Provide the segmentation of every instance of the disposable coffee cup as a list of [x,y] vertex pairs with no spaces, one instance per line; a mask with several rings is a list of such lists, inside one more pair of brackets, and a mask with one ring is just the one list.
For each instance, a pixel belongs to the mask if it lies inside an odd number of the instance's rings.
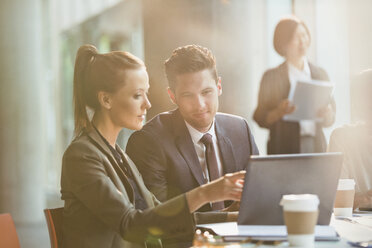
[[280,205],[283,206],[283,211],[284,221],[287,229],[288,239],[290,246],[295,247],[314,247],[314,232],[318,217],[318,211],[319,199],[317,195],[307,194],[301,194],[297,195],[284,195],[281,200]]
[[354,179],[339,179],[334,207],[334,216],[352,217],[354,199],[355,191],[355,183]]

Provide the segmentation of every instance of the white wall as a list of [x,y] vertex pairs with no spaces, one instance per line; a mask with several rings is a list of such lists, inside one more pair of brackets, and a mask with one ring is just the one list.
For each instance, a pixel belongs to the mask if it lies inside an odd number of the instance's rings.
[[[250,74],[250,92],[249,96],[251,99],[248,111],[251,117],[257,105],[257,103],[260,81],[263,74],[268,68],[274,67],[283,62],[283,58],[276,53],[273,47],[273,36],[276,25],[280,19],[282,17],[291,13],[291,0],[267,0],[265,1],[252,1],[254,5],[252,11],[256,16],[256,18],[251,18],[252,25],[255,25],[250,29],[255,42],[251,43],[251,52],[249,55],[251,67],[249,68]],[[269,134],[268,129],[260,128],[254,121],[250,122],[253,134],[261,155],[266,154],[268,150],[266,146]]]
[[368,0],[355,0],[348,3],[349,17],[349,47],[350,45],[349,54],[350,72],[351,76],[359,72],[368,68],[372,68],[372,22],[371,18],[372,8],[372,1]]
[[349,16],[348,9],[351,1],[345,0],[319,0],[314,2],[316,3],[316,21],[317,39],[316,41],[318,45],[317,54],[317,64],[325,68],[329,75],[331,80],[335,83],[334,95],[337,107],[335,124],[331,127],[325,130],[326,136],[328,138],[334,128],[342,124],[349,122],[350,118],[349,77],[350,79],[349,60],[349,51],[350,47],[349,40]]

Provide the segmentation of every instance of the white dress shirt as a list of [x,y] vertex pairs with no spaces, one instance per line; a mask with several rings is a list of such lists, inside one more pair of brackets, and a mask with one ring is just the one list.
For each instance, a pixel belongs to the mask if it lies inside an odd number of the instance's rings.
[[[311,78],[311,74],[309,65],[307,60],[305,57],[304,62],[304,66],[303,70],[300,70],[296,67],[290,63],[288,61],[288,73],[290,84],[290,90],[288,98],[292,102],[296,85],[298,81],[308,81],[312,80]],[[310,136],[315,136],[316,132],[316,125],[315,121],[311,120],[302,120],[299,122],[300,126],[300,135],[303,136],[307,135]]]
[[187,127],[193,142],[203,173],[204,178],[209,182],[210,181],[209,176],[208,170],[206,162],[205,152],[206,148],[204,144],[200,141],[204,134],[208,133],[212,136],[213,144],[216,155],[217,164],[220,176],[221,175],[223,175],[223,170],[221,161],[220,152],[217,142],[217,139],[215,131],[215,121],[213,121],[213,122],[210,129],[205,133],[203,133],[199,131],[194,128],[188,123],[185,120],[185,123]]

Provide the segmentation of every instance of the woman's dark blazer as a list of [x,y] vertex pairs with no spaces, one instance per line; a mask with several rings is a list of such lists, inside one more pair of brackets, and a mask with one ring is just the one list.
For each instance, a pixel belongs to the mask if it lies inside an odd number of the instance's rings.
[[[270,126],[266,122],[267,114],[278,106],[282,100],[288,98],[290,87],[287,62],[285,62],[275,68],[267,70],[264,74],[261,81],[258,100],[258,104],[253,117],[259,126],[270,129],[270,137],[267,146],[267,150],[268,154],[277,154],[300,153],[300,130],[299,123],[295,122],[280,120]],[[334,121],[336,108],[334,99],[332,97],[331,105],[333,111],[326,117],[322,123],[317,123],[316,127],[315,144],[315,152],[325,152],[327,147],[325,138],[321,127],[323,127],[332,125]],[[326,72],[321,68],[309,63],[310,70],[312,79],[327,81],[329,81],[329,78]]]
[[85,132],[74,140],[67,149],[63,157],[61,181],[61,190],[62,198],[65,202],[64,210],[62,246],[67,248],[106,247],[114,248],[125,247],[144,247],[146,243],[160,241],[156,238],[177,239],[186,235],[192,235],[194,226],[193,218],[189,211],[187,202],[184,194],[162,204],[146,189],[141,176],[133,162],[123,153],[126,158],[126,162],[133,174],[139,189],[149,208],[143,211],[134,209],[134,192],[126,176],[114,158],[110,150],[96,131],[93,130],[89,132]]

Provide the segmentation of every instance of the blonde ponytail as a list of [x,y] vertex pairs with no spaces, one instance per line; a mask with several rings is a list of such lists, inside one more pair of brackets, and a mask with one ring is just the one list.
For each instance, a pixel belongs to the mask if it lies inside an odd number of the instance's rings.
[[98,91],[103,91],[111,93],[115,93],[119,89],[124,86],[126,81],[125,76],[122,72],[126,70],[133,69],[145,68],[144,63],[138,58],[127,52],[115,51],[104,54],[99,54],[96,48],[91,45],[83,45],[78,50],[75,62],[73,91],[75,128],[74,129],[75,136],[78,136],[84,130],[92,130],[92,125],[87,112],[87,106],[96,112],[100,110],[100,104],[97,97]]
[[85,97],[85,91],[88,86],[86,81],[88,78],[87,74],[89,73],[90,68],[90,64],[93,62],[94,58],[98,53],[97,49],[91,45],[83,45],[78,50],[75,62],[74,75],[73,91],[74,109],[74,118],[75,122],[74,135],[77,136],[85,129],[89,129],[92,127],[86,110],[87,105]]

